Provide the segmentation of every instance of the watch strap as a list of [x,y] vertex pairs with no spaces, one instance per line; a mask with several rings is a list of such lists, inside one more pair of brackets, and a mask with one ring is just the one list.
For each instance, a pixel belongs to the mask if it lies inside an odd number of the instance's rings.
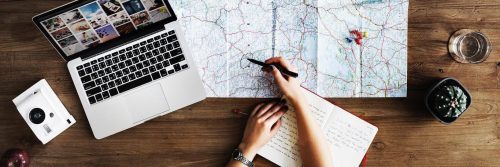
[[235,151],[233,152],[238,154],[238,156],[233,157],[233,159],[240,162],[249,167],[253,167],[254,166],[253,162],[244,157],[242,151],[238,148],[234,150]]

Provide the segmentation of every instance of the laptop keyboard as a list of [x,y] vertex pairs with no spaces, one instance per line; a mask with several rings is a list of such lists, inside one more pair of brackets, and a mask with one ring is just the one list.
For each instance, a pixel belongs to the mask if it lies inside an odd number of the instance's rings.
[[188,66],[176,35],[174,30],[149,38],[125,48],[99,58],[83,64],[76,67],[90,103],[93,104],[147,83],[173,74],[188,68]]

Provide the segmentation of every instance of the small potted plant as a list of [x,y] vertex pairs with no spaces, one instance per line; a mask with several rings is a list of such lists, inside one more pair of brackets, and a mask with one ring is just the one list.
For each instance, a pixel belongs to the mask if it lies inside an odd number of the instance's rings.
[[432,87],[427,94],[425,102],[427,108],[431,113],[434,117],[444,124],[449,124],[457,120],[469,107],[472,101],[471,96],[467,89],[457,80],[453,78],[445,78]]

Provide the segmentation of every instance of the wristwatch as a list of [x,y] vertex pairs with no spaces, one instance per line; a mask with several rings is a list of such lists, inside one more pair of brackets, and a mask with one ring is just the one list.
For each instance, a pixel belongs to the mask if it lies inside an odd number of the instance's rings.
[[244,157],[242,151],[238,148],[237,148],[233,151],[232,155],[232,159],[233,159],[240,162],[249,167],[253,167],[254,166],[253,162],[250,161]]

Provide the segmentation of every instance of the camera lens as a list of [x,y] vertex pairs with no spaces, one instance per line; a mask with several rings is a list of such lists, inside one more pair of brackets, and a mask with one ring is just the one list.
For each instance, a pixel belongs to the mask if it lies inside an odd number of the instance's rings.
[[42,109],[38,108],[35,108],[31,110],[29,114],[29,118],[31,122],[35,124],[39,124],[43,122],[45,119],[45,113]]

